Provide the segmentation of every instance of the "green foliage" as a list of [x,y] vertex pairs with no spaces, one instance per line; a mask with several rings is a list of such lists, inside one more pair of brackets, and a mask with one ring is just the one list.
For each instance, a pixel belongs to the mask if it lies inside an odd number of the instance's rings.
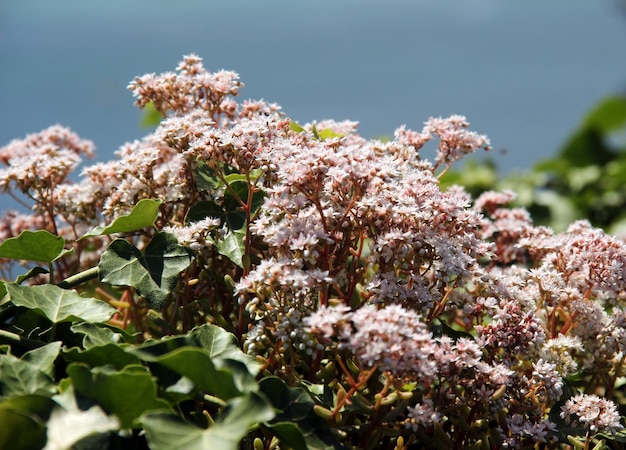
[[626,149],[626,96],[611,96],[602,101],[588,113],[579,126],[565,142],[556,157],[539,162],[532,170],[499,177],[493,163],[479,164],[470,160],[461,170],[448,172],[442,179],[442,186],[454,184],[464,185],[474,197],[487,190],[512,190],[518,195],[514,204],[528,209],[537,224],[547,225],[557,230],[562,230],[576,219],[587,219],[595,226],[603,228],[614,234],[621,235],[626,233]]
[[24,260],[51,263],[64,254],[64,248],[65,242],[62,237],[56,236],[45,230],[32,231],[26,230],[21,233],[18,237],[8,239],[0,244],[0,257],[5,258]]
[[142,199],[135,206],[129,214],[117,218],[108,226],[101,225],[84,235],[81,239],[99,235],[107,235],[117,233],[124,233],[136,231],[144,228],[153,226],[158,216],[159,206],[162,202],[160,200]]
[[143,253],[125,239],[117,239],[113,241],[102,255],[99,266],[102,281],[117,286],[132,286],[143,296],[153,308],[158,309],[164,304],[167,297],[176,285],[180,272],[188,267],[191,262],[191,252],[179,244],[175,236],[162,232],[153,237]]

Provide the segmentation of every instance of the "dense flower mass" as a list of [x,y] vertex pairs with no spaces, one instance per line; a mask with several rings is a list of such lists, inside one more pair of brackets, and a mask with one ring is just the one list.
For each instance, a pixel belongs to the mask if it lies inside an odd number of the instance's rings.
[[[543,445],[556,447],[565,423],[584,427],[589,443],[597,432],[621,430],[617,407],[626,358],[626,243],[580,220],[561,233],[535,224],[528,210],[509,206],[516,198],[514,192],[485,192],[474,200],[460,185],[442,189],[440,181],[452,164],[476,150],[491,148],[488,138],[471,131],[465,117],[429,118],[420,131],[399,127],[389,141],[364,138],[352,121],[298,124],[283,113],[278,105],[261,101],[234,101],[242,85],[236,72],[207,72],[198,56],[189,55],[172,72],[139,76],[129,85],[139,107],[150,105],[163,116],[153,133],[118,149],[115,160],[83,167],[80,179],[72,183],[67,175],[78,166],[80,155],[91,155],[92,144],[57,126],[0,148],[0,189],[34,202],[33,215],[9,212],[0,221],[0,235],[4,240],[26,229],[47,229],[64,237],[71,252],[59,259],[55,274],[63,278],[96,264],[108,237],[79,238],[89,229],[128,214],[143,199],[159,200],[159,214],[153,228],[122,234],[153,272],[171,253],[151,253],[150,242],[158,229],[188,249],[194,260],[172,284],[155,320],[146,311],[145,283],[123,292],[124,325],[145,338],[187,332],[193,325],[215,323],[235,334],[242,348],[262,365],[262,375],[278,376],[308,395],[336,440],[350,448],[365,448],[373,442],[385,448],[529,448]],[[435,162],[424,160],[419,150],[431,140],[438,141]]]

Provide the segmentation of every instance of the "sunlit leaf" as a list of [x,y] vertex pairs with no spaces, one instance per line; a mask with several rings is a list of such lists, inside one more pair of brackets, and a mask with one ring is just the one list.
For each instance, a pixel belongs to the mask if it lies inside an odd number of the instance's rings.
[[22,306],[34,310],[54,323],[69,321],[103,322],[109,320],[117,310],[104,302],[94,298],[82,297],[74,290],[65,290],[53,285],[20,286],[10,282],[7,286],[8,294],[12,303],[17,306]]
[[150,128],[155,127],[160,123],[163,118],[161,114],[154,106],[153,102],[147,102],[143,109],[143,113],[141,121],[141,126],[146,128]]
[[253,425],[269,420],[274,416],[273,409],[265,399],[256,393],[250,393],[242,397],[238,397],[230,401],[224,411],[208,429],[202,429],[185,422],[177,416],[166,414],[149,414],[142,417],[142,423],[145,429],[149,446],[153,450],[204,450],[208,449],[235,450],[239,448],[239,443]]
[[64,253],[65,240],[61,236],[56,236],[45,230],[41,230],[35,231],[25,230],[17,237],[6,239],[0,246],[0,257],[3,258],[51,263]]
[[42,371],[35,365],[27,361],[19,359],[11,355],[0,355],[0,398],[3,398],[34,394],[35,395],[49,396],[56,391],[56,386],[51,377]]
[[84,335],[82,343],[83,347],[87,349],[93,346],[98,346],[112,343],[117,344],[132,341],[132,337],[123,330],[111,326],[107,324],[99,323],[92,323],[84,322],[71,325],[71,330],[75,333]]
[[107,235],[115,233],[123,233],[135,231],[154,226],[154,224],[158,216],[161,200],[142,199],[135,205],[129,214],[116,218],[113,223],[107,226],[102,225],[95,228],[91,231],[80,238],[83,239],[92,236],[103,235]]
[[206,350],[211,358],[233,359],[244,363],[251,374],[256,376],[262,366],[256,359],[242,351],[239,346],[236,337],[219,326],[207,324],[195,328],[189,333],[189,337],[197,342],[202,348]]
[[243,257],[245,254],[245,246],[244,242],[245,232],[245,228],[233,231],[229,230],[224,237],[216,242],[216,248],[220,254],[224,255],[234,263],[240,267],[243,267]]
[[305,130],[302,126],[297,123],[293,121],[291,121],[289,125],[289,128],[293,131],[297,132],[298,133],[304,132]]
[[59,354],[62,343],[59,341],[55,341],[41,347],[26,352],[21,358],[22,360],[30,363],[44,373],[52,377],[53,375],[54,363]]
[[147,246],[143,254],[131,243],[122,239],[117,239],[111,243],[102,256],[99,265],[102,281],[118,286],[132,286],[146,299],[152,308],[159,309],[164,303],[167,297],[176,285],[180,272],[188,267],[192,259],[192,251],[178,244],[177,238],[169,233],[161,232],[156,235]]
[[323,129],[318,132],[318,135],[321,140],[324,140],[334,138],[340,138],[346,135],[344,134],[338,133],[334,131],[331,129]]

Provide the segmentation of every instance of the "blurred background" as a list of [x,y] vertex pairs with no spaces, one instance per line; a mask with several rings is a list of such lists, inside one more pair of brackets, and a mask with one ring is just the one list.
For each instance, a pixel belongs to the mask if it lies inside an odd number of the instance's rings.
[[208,70],[228,69],[239,72],[244,83],[241,98],[261,98],[280,104],[287,115],[300,123],[328,118],[359,121],[362,136],[391,135],[400,124],[418,130],[429,116],[466,115],[474,131],[489,135],[494,148],[493,159],[502,172],[528,168],[537,160],[554,154],[588,109],[605,95],[626,91],[626,18],[618,0],[565,0],[510,2],[499,0],[355,0],[300,2],[277,0],[106,0],[1,0],[0,5],[0,145],[58,122],[96,143],[98,160],[109,160],[120,144],[147,134],[140,126],[141,113],[133,106],[133,99],[126,86],[137,75],[174,69],[183,54],[194,53],[202,57]]

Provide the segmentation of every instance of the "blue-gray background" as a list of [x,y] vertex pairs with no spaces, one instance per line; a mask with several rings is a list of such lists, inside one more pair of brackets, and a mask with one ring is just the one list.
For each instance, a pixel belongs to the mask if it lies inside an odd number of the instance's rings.
[[328,118],[358,120],[363,136],[390,135],[401,123],[418,130],[429,116],[465,114],[476,131],[490,135],[496,163],[505,171],[526,168],[541,158],[552,155],[588,109],[603,96],[626,89],[626,18],[616,0],[384,0],[317,0],[308,2],[275,0],[105,0],[0,0],[0,144],[59,122],[96,143],[99,160],[108,160],[120,144],[142,136],[147,131],[139,126],[140,115],[126,86],[137,75],[174,69],[184,53],[197,53],[211,71],[223,68],[238,71],[245,86],[241,98],[260,98],[279,103],[292,119],[303,122]]

